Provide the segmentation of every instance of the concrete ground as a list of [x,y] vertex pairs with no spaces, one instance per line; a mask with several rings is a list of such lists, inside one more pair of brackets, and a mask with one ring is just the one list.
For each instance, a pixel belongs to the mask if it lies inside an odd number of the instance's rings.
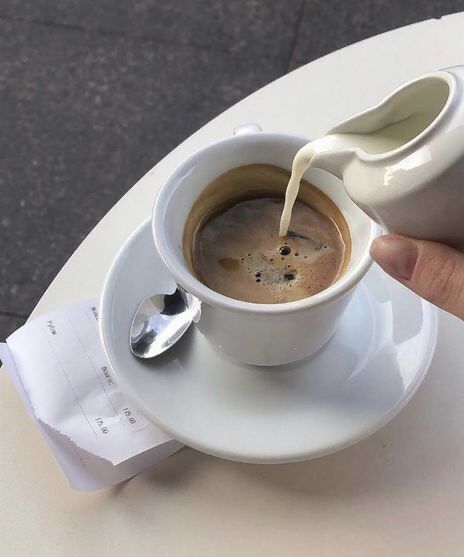
[[0,341],[23,323],[61,266],[97,222],[141,176],[187,136],[234,103],[273,80],[299,66],[356,41],[407,24],[464,10],[464,0],[63,0],[0,0]]

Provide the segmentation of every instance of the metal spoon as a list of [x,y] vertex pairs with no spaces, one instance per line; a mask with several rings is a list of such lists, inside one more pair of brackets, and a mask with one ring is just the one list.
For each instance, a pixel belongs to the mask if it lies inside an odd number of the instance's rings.
[[158,356],[174,345],[184,334],[192,323],[199,321],[201,302],[178,285],[173,294],[159,294],[146,298],[139,306],[134,316],[130,331],[130,347],[133,354],[140,358],[146,359]]

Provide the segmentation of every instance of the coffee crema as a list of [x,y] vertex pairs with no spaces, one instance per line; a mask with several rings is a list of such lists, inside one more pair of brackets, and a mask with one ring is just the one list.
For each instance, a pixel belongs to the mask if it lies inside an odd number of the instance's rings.
[[284,205],[284,196],[290,173],[282,168],[265,164],[252,164],[235,168],[220,176],[208,185],[192,207],[184,229],[183,246],[184,255],[191,270],[200,281],[215,291],[235,299],[258,303],[284,303],[309,297],[327,288],[345,271],[349,261],[351,245],[348,227],[344,218],[332,200],[314,186],[303,180],[293,210],[289,233],[284,237],[279,237],[279,223]]

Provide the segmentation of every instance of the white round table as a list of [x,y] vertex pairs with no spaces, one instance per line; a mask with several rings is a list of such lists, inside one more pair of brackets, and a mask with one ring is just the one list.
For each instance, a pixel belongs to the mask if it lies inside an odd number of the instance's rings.
[[[153,556],[239,556],[305,555],[357,557],[462,555],[464,544],[463,514],[464,504],[464,325],[456,319],[441,313],[438,348],[428,376],[413,400],[388,426],[360,444],[327,457],[294,465],[260,466],[228,462],[185,449],[151,470],[115,488],[91,493],[72,492],[48,448],[26,414],[19,399],[5,374],[0,375],[0,419],[2,434],[0,465],[0,551],[4,556],[122,555]],[[422,73],[464,62],[464,13],[401,28],[345,48],[297,70],[248,97],[205,126],[166,157],[141,179],[96,227],[62,269],[34,311],[33,316],[75,300],[98,295],[112,259],[128,235],[149,213],[159,184],[179,161],[197,148],[230,133],[236,125],[256,121],[266,130],[291,132],[315,138],[338,121],[374,103],[404,81]]]

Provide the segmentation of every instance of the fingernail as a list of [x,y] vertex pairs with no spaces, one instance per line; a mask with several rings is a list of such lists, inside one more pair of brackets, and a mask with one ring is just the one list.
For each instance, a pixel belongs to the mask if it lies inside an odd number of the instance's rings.
[[383,269],[391,275],[406,280],[411,280],[418,257],[418,249],[416,244],[412,241],[404,237],[393,235],[388,235],[377,239],[373,242],[370,252],[372,256]]

